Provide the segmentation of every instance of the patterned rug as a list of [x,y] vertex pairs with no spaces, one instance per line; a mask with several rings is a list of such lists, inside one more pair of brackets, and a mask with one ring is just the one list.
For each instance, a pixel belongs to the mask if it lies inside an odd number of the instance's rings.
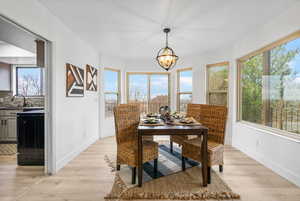
[[202,187],[202,171],[199,163],[191,160],[187,161],[186,166],[187,168],[185,172],[181,172],[181,150],[175,146],[173,153],[171,153],[167,144],[159,144],[159,150],[158,173],[158,178],[154,179],[154,173],[153,162],[148,162],[143,165],[143,186],[139,187],[131,184],[131,174],[132,172],[130,167],[122,165],[120,171],[116,171],[115,166],[115,156],[106,156],[106,161],[112,169],[112,171],[115,175],[115,180],[111,192],[104,198],[108,201],[127,200],[138,200],[142,199],[149,200],[204,200],[208,199],[217,200],[230,200],[239,199],[240,196],[232,191],[224,181],[213,171],[212,171],[211,177],[213,182],[206,187]]
[[0,144],[0,155],[13,155],[17,153],[17,144]]

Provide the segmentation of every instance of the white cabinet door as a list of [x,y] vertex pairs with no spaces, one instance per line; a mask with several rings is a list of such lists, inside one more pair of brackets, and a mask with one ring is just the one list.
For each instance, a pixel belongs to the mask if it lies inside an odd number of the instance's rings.
[[8,136],[8,131],[7,122],[7,118],[1,117],[0,120],[0,137],[1,141],[6,141]]
[[4,122],[2,117],[0,117],[0,140],[1,142],[4,138]]
[[8,128],[7,135],[7,139],[10,141],[16,141],[17,139],[17,121],[15,117],[11,117],[7,119],[7,130]]

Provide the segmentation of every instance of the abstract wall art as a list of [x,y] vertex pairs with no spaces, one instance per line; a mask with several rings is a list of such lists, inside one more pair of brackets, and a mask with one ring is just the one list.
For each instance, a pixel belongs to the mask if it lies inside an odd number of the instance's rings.
[[84,95],[84,70],[71,64],[67,63],[66,66],[66,96],[69,97],[83,97]]
[[97,78],[98,70],[90,65],[86,65],[86,90],[91,91],[97,91]]

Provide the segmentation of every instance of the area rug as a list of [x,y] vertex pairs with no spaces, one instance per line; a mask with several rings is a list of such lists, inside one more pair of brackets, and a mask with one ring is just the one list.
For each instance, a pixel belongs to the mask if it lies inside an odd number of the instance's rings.
[[13,155],[17,153],[17,145],[15,144],[0,144],[0,155]]
[[232,191],[224,181],[213,171],[211,175],[211,183],[206,187],[202,187],[202,173],[200,164],[192,160],[188,160],[186,166],[187,168],[185,172],[181,172],[181,156],[179,147],[174,147],[173,153],[170,152],[167,144],[159,144],[159,150],[158,173],[158,178],[154,179],[153,162],[148,162],[143,165],[143,184],[141,188],[131,184],[131,168],[122,164],[120,171],[116,171],[115,162],[116,156],[106,156],[105,159],[107,163],[110,167],[115,177],[114,183],[111,191],[105,198],[106,201],[133,200],[208,200],[206,199],[215,200],[231,200],[240,199],[240,196]]

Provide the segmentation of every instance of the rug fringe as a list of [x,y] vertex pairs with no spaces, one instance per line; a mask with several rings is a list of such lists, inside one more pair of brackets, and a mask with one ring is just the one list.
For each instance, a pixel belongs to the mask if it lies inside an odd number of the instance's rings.
[[209,192],[189,193],[185,192],[173,193],[172,192],[168,193],[162,193],[142,192],[135,192],[125,191],[127,192],[123,192],[121,196],[117,198],[116,196],[111,197],[107,196],[106,199],[112,199],[131,200],[147,199],[148,200],[203,200],[208,199],[225,200],[236,199],[240,199],[240,196],[234,193],[228,192],[223,192],[219,193],[213,192]]

